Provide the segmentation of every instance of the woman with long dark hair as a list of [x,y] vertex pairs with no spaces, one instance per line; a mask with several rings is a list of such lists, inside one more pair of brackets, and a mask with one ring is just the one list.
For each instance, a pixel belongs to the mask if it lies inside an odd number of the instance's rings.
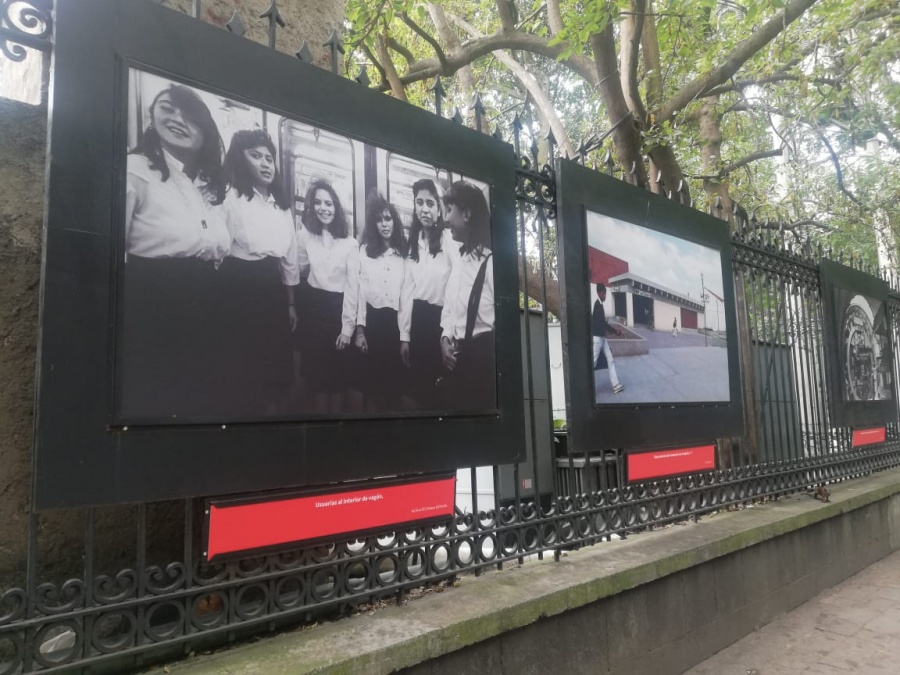
[[232,413],[254,416],[278,412],[292,380],[293,360],[290,332],[297,326],[295,290],[300,281],[295,226],[277,164],[277,152],[267,132],[257,129],[237,131],[233,136],[226,156],[225,167],[231,188],[224,203],[227,224],[232,238],[231,250],[220,269],[229,305],[229,330],[220,338],[231,348],[229,393]]
[[350,236],[349,227],[338,196],[331,184],[323,179],[317,179],[310,184],[305,197],[303,228],[298,233],[298,259],[302,274],[307,276],[305,314],[303,318],[301,366],[313,393],[315,413],[323,414],[344,412],[344,390],[349,384],[352,365],[348,356],[357,321],[359,250],[356,240]]
[[444,226],[439,195],[435,183],[429,179],[420,179],[413,184],[413,213],[409,236],[408,267],[413,287],[413,300],[408,358],[403,359],[409,369],[409,393],[418,409],[436,410],[439,404],[435,384],[441,374],[442,364],[441,337],[441,319],[447,283],[455,253],[450,232]]
[[399,410],[404,365],[402,359],[408,360],[410,313],[412,306],[412,285],[407,277],[406,258],[406,244],[400,219],[396,208],[377,193],[367,199],[365,225],[359,263],[359,301],[358,305],[356,345],[363,355],[363,387],[370,409],[378,412]]
[[221,411],[216,395],[223,366],[219,349],[222,325],[220,288],[217,268],[230,249],[231,239],[220,206],[225,196],[226,186],[222,164],[223,142],[210,112],[197,93],[188,87],[172,84],[156,96],[149,107],[149,123],[127,161],[123,289],[120,310],[122,317],[118,361],[119,378],[117,384],[119,415],[124,419],[179,422],[217,420]]
[[448,280],[441,322],[442,330],[441,347],[445,373],[439,386],[443,393],[445,404],[449,409],[480,411],[497,409],[495,341],[494,325],[495,319],[490,213],[485,196],[479,188],[465,181],[457,181],[444,193],[445,219],[454,241],[459,244],[459,257],[455,260]]

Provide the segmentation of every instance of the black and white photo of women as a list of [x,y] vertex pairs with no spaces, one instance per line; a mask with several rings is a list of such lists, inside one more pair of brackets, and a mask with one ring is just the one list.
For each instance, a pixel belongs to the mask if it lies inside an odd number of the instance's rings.
[[222,163],[224,144],[209,109],[193,89],[172,83],[156,95],[149,107],[147,124],[128,156],[124,227],[125,249],[119,366],[119,408],[124,417],[176,421],[214,418],[220,406],[209,393],[222,372],[221,333],[223,328],[218,266],[229,252],[231,241],[222,206],[227,185]]
[[417,408],[437,410],[440,402],[436,398],[436,383],[442,372],[441,329],[441,316],[447,284],[455,251],[450,232],[444,226],[441,210],[441,203],[435,183],[429,179],[420,179],[413,184],[413,214],[409,232],[408,269],[413,292],[409,349],[409,358],[405,363],[409,368],[408,391]]
[[224,413],[254,415],[279,413],[293,378],[293,358],[290,332],[298,325],[295,290],[300,281],[295,228],[290,206],[277,165],[277,151],[268,133],[260,129],[236,131],[231,139],[225,162],[230,188],[224,204],[227,225],[232,238],[230,253],[219,269],[228,308],[227,338],[229,378],[227,396],[229,404]]
[[359,260],[359,298],[355,344],[361,354],[361,378],[368,409],[372,411],[396,411],[400,409],[405,367],[409,362],[410,325],[412,304],[412,286],[407,274],[406,245],[401,222],[396,208],[376,193],[367,199],[365,225]]
[[442,331],[441,345],[444,370],[439,386],[447,409],[494,410],[497,406],[495,343],[495,317],[490,215],[486,198],[479,188],[467,181],[457,181],[452,184],[443,197],[445,209],[444,218],[454,241],[459,244],[459,257],[454,259],[447,285],[441,321]]
[[359,248],[357,241],[353,238],[340,201],[333,187],[324,179],[312,181],[306,191],[302,230],[297,233],[298,257],[301,276],[307,276],[307,285],[303,292],[305,310],[300,328],[301,336],[301,368],[312,391],[314,412],[320,414],[345,412],[345,390],[349,384],[353,368],[349,350],[356,326],[358,302]]

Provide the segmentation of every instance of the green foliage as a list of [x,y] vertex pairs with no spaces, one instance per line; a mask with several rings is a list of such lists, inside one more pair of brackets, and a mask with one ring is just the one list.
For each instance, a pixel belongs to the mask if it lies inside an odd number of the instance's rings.
[[[701,203],[705,187],[726,186],[732,198],[758,217],[790,226],[793,239],[849,248],[874,259],[876,227],[900,228],[900,70],[900,21],[895,0],[821,0],[745,61],[731,79],[703,93],[676,111],[674,118],[657,123],[653,108],[639,131],[643,154],[662,144],[672,150],[696,200]],[[593,65],[592,38],[611,25],[618,40],[622,21],[632,9],[630,0],[558,0],[563,28],[552,36],[546,0],[446,0],[439,3],[462,44],[472,39],[452,18],[463,19],[484,37],[502,29],[497,2],[506,2],[520,33],[563,51],[557,59],[523,49],[505,50],[535,77],[548,96],[574,147],[583,139],[602,136],[616,120],[610,119],[598,89],[572,69],[571,58]],[[661,65],[653,76],[659,87],[657,101],[664,104],[686,85],[706,76],[767,22],[777,22],[784,0],[656,0],[651,7]],[[386,34],[404,47],[416,62],[410,66],[398,51],[392,52],[399,75],[415,74],[416,66],[437,62],[433,47],[401,19],[405,13],[427,34],[439,38],[427,4],[412,0],[347,0],[348,73],[355,76],[359,64],[367,64],[373,82],[381,78],[364,48],[374,53],[375,35]],[[546,131],[546,112],[535,109],[520,80],[489,52],[469,63],[470,72],[486,106],[489,123],[500,125],[508,139],[514,110],[524,121],[523,146],[529,146],[533,134],[540,144]],[[457,105],[465,114],[470,103],[458,78],[447,77],[446,115]],[[405,92],[411,102],[432,110],[431,78],[410,84]],[[770,157],[745,164],[725,174],[722,169],[746,157],[785,147],[788,158]],[[637,75],[642,101],[648,102],[649,66],[643,50]],[[699,124],[700,110],[715,112],[715,129]],[[587,162],[599,162],[613,140],[609,137]],[[864,146],[875,136],[885,142],[876,156]]]

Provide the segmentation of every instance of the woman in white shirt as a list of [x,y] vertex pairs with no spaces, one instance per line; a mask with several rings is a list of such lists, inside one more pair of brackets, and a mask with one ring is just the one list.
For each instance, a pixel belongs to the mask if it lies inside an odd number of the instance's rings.
[[310,184],[306,193],[302,228],[297,235],[298,254],[301,276],[307,276],[308,285],[304,289],[304,314],[301,327],[301,367],[312,392],[315,412],[321,414],[344,412],[344,391],[349,384],[353,366],[349,348],[356,327],[358,295],[359,249],[357,242],[350,234],[348,224],[338,196],[332,186],[325,179],[317,179]]
[[441,318],[445,293],[455,251],[449,230],[445,229],[441,214],[440,199],[434,181],[422,178],[413,184],[413,215],[409,232],[408,268],[413,289],[408,367],[410,367],[409,393],[418,410],[439,410],[435,384],[442,371],[441,332]]
[[222,328],[222,306],[217,268],[230,249],[231,239],[221,209],[226,187],[222,164],[223,145],[219,132],[207,106],[191,88],[173,84],[158,94],[149,108],[150,120],[135,149],[128,155],[124,228],[125,251],[119,307],[121,332],[117,341],[117,404],[121,420],[169,422],[216,422],[220,417],[219,382],[222,366],[218,349]]
[[445,372],[439,385],[444,397],[445,406],[450,410],[481,412],[497,409],[496,368],[494,323],[495,319],[490,212],[483,192],[476,186],[464,181],[457,181],[450,186],[443,198],[445,209],[444,217],[454,241],[459,242],[459,258],[455,259],[447,285],[441,321],[442,331],[441,346]]
[[400,397],[404,382],[404,364],[409,362],[410,316],[412,305],[412,287],[406,270],[406,247],[402,226],[396,208],[380,195],[372,195],[367,199],[365,226],[359,260],[359,298],[357,320],[356,346],[363,355],[362,379],[368,407],[374,412],[397,412],[400,408]]
[[226,222],[232,238],[230,253],[219,269],[230,312],[229,330],[220,337],[232,351],[228,360],[230,410],[233,414],[252,417],[281,412],[286,395],[293,378],[293,359],[290,333],[297,325],[295,290],[300,280],[295,227],[289,201],[277,166],[277,154],[272,140],[264,130],[239,130],[232,137],[225,164],[231,188],[224,202]]

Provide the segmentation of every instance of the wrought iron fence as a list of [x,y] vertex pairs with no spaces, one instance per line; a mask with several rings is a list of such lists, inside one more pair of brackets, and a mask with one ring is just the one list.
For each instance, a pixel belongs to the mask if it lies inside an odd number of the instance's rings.
[[[551,161],[556,151],[553,136],[540,140],[516,117],[510,124],[516,155],[518,224],[524,308],[530,308],[524,326],[528,456],[522,464],[468,470],[473,508],[439,525],[349,539],[248,559],[209,564],[200,556],[200,500],[29,514],[27,566],[21,579],[0,579],[0,674],[120,670],[244,637],[381,601],[402,602],[410,591],[457,576],[583,546],[753,500],[770,498],[900,465],[900,442],[896,424],[889,425],[887,444],[852,449],[849,429],[833,427],[829,415],[818,261],[823,252],[791,247],[782,236],[741,223],[732,238],[748,434],[718,441],[718,470],[632,485],[622,484],[622,454],[615,450],[582,455],[566,447],[564,434],[553,435],[548,392],[537,390],[550,379],[546,269],[555,269],[556,181]],[[32,13],[12,16],[14,1],[3,0],[2,50],[14,59],[22,54],[12,43],[46,49],[51,23],[46,2],[31,2]],[[52,520],[80,530],[80,549],[58,553],[42,535]],[[894,347],[900,347],[900,295],[890,297]],[[261,18],[268,20],[270,46],[282,22],[275,1]],[[489,474],[492,485],[490,504],[479,498],[478,484]],[[439,81],[434,88],[436,113],[441,113],[443,91]],[[627,177],[606,155],[602,170]],[[341,45],[335,36],[329,41],[335,69]],[[484,128],[483,108],[476,103],[474,124]],[[229,27],[240,34],[244,23],[237,15]],[[593,148],[586,141],[580,148],[581,159]],[[308,59],[309,49],[301,47],[297,56]],[[194,15],[199,16],[200,2],[193,0]],[[364,72],[356,80],[367,86]]]

